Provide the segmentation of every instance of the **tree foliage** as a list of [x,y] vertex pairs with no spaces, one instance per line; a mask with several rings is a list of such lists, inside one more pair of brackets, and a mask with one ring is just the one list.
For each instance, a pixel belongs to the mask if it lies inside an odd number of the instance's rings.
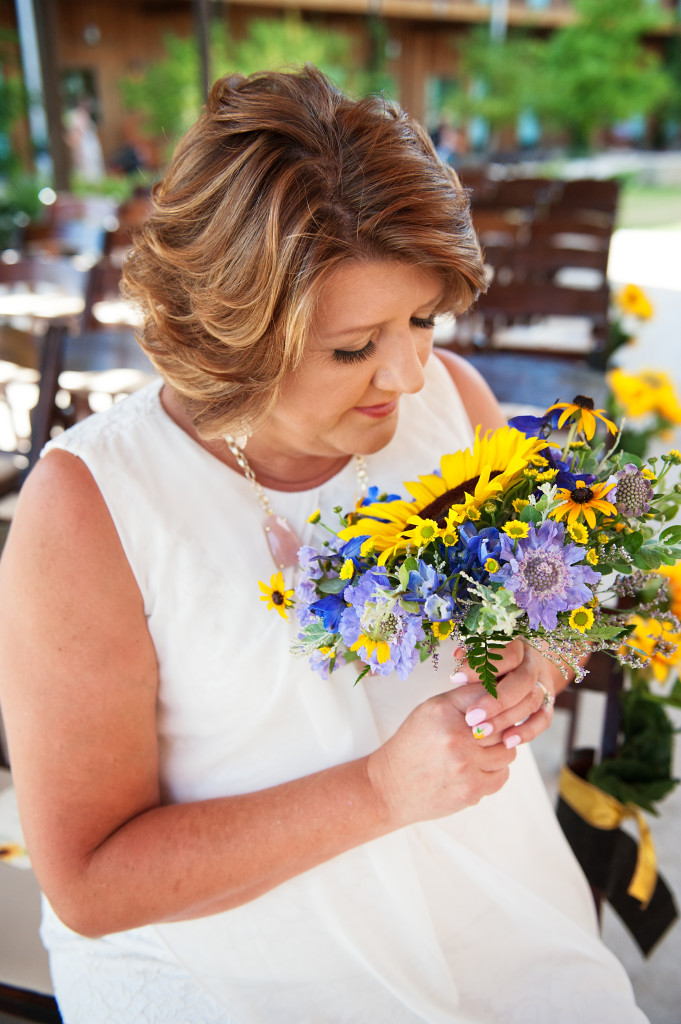
[[551,86],[542,93],[541,112],[545,120],[567,129],[574,143],[582,148],[588,145],[597,129],[638,114],[645,115],[660,106],[671,88],[671,80],[662,67],[661,57],[644,46],[643,35],[659,23],[660,13],[642,0],[575,0],[578,20],[558,31],[547,40],[545,52],[545,82]]
[[598,129],[635,115],[644,115],[660,109],[673,88],[671,76],[664,70],[660,56],[645,45],[644,36],[660,22],[661,12],[642,0],[575,0],[576,19],[544,38],[511,31],[504,42],[492,40],[487,29],[473,31],[460,49],[460,85],[448,102],[447,110],[459,118],[483,116],[493,129],[515,126],[522,113],[531,109],[542,123],[567,132],[574,147],[586,148]]
[[[257,18],[250,21],[246,37],[240,41],[229,37],[224,22],[214,23],[211,33],[210,56],[212,77],[238,72],[246,75],[263,70],[283,70],[310,62],[320,68],[340,87],[357,96],[384,89],[394,92],[394,84],[378,61],[367,67],[358,62],[352,39],[346,34],[322,28],[304,20],[299,14],[292,12],[281,18]],[[120,86],[126,109],[144,113],[147,131],[156,136],[165,136],[171,148],[179,137],[198,116],[201,104],[198,48],[194,37],[184,38],[169,34],[164,37],[165,57],[148,64],[143,73],[121,79]]]

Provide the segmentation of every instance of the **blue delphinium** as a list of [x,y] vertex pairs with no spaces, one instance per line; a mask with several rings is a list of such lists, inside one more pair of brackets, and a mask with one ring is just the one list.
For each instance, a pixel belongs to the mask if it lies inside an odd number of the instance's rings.
[[588,584],[598,584],[601,574],[586,565],[577,565],[584,559],[585,549],[572,543],[565,544],[565,531],[562,523],[547,521],[538,528],[530,524],[527,537],[515,541],[503,534],[498,559],[505,563],[498,572],[491,574],[490,579],[501,583],[514,594],[516,604],[527,612],[531,630],[542,626],[548,630],[556,629],[558,612],[573,610],[587,603],[594,596]]

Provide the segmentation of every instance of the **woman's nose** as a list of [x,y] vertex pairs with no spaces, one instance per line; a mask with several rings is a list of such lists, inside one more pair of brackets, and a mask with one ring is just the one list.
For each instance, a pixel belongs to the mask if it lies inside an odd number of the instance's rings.
[[418,344],[412,336],[399,339],[391,349],[384,363],[376,370],[372,382],[377,389],[387,392],[408,393],[416,393],[421,390],[424,384],[424,365],[430,350],[430,344]]

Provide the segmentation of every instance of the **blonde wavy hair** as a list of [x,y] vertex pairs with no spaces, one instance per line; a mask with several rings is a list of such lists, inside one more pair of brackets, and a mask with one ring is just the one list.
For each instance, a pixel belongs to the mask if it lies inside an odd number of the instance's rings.
[[456,313],[468,307],[484,286],[483,264],[469,214],[467,197],[453,171],[440,162],[425,131],[399,107],[377,96],[355,101],[346,97],[316,68],[308,66],[298,71],[226,77],[216,81],[201,116],[180,142],[165,177],[154,189],[152,211],[135,242],[124,269],[125,291],[143,314],[139,340],[149,358],[187,410],[198,432],[206,439],[257,429],[271,415],[283,378],[301,362],[316,300],[325,281],[345,261],[394,260],[435,272],[445,285],[441,310]]

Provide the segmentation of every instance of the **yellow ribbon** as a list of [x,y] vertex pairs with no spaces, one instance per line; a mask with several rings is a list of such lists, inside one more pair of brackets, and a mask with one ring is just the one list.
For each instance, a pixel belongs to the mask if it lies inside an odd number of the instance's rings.
[[655,851],[650,830],[642,814],[634,804],[623,804],[615,798],[578,776],[565,765],[560,776],[559,793],[563,800],[583,819],[591,826],[599,829],[610,830],[618,828],[625,819],[632,818],[636,820],[640,834],[636,866],[627,890],[629,894],[640,902],[643,910],[648,904],[656,887],[657,877],[657,864]]

